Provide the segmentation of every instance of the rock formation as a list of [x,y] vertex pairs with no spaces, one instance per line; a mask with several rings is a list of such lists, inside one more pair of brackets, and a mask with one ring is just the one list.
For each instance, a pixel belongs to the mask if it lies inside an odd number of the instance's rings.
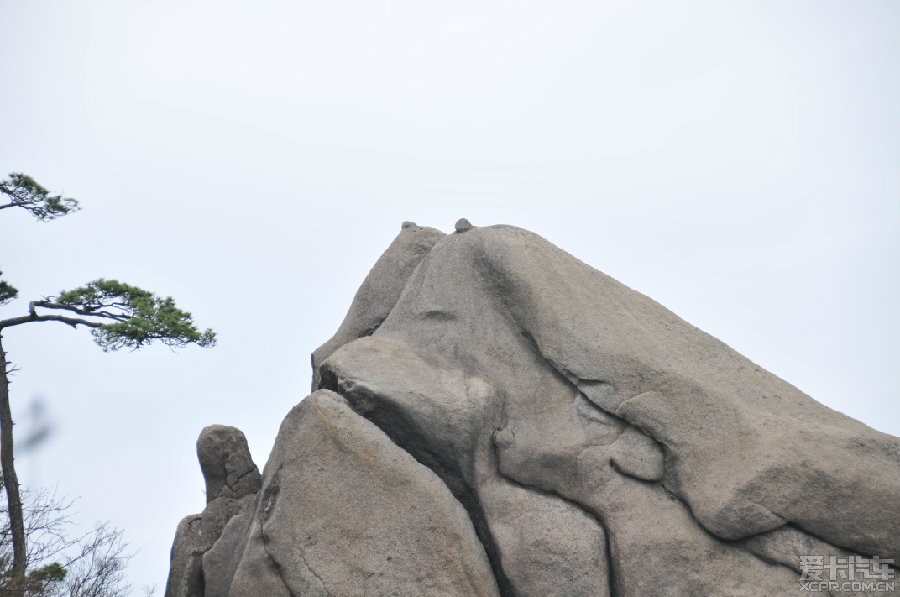
[[[463,218],[449,235],[407,222],[364,281],[336,335],[313,353],[313,393],[287,414],[260,482],[237,429],[214,427],[203,431],[197,448],[210,500],[204,513],[178,525],[166,597],[335,596],[501,596],[797,595],[809,592],[808,582],[838,580],[820,593],[899,594],[896,569],[884,560],[900,561],[900,441],[827,408],[646,297],[595,270],[530,232],[508,226],[476,227]],[[883,584],[839,584],[844,579]]]
[[245,511],[254,499],[261,486],[261,476],[250,455],[247,442],[242,432],[236,428],[219,425],[212,425],[203,429],[197,441],[197,454],[206,484],[207,506],[201,514],[185,517],[178,526],[171,556],[171,566],[165,595],[202,595],[209,586],[202,570],[202,558],[214,545],[220,537],[226,524],[236,515]]

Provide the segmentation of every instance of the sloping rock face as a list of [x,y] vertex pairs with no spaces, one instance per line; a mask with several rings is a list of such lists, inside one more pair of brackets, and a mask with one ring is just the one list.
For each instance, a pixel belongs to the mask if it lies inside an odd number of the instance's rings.
[[[480,228],[462,221],[450,236],[407,223],[365,280],[337,334],[313,353],[314,392],[287,415],[252,503],[233,510],[210,545],[187,549],[181,526],[174,546],[168,596],[335,595],[501,595],[506,596],[797,595],[815,591],[836,594],[898,594],[894,562],[900,560],[900,441],[823,406],[647,298],[586,265],[530,232],[507,226]],[[171,581],[184,576],[199,551],[203,562],[190,583]]]

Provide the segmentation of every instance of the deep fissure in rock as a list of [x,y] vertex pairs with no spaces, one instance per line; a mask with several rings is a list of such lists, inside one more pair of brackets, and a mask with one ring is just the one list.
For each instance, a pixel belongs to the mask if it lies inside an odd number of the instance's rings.
[[364,389],[355,385],[350,392],[340,382],[332,370],[323,367],[319,389],[328,389],[345,397],[352,409],[378,427],[400,448],[421,464],[433,472],[444,484],[466,511],[475,531],[476,535],[486,554],[502,597],[516,597],[515,591],[502,566],[499,551],[488,525],[483,508],[474,490],[457,474],[451,471],[442,461],[419,442],[408,431],[411,425],[405,425],[396,417],[380,416],[380,410],[369,405],[375,405],[375,396],[367,396]]

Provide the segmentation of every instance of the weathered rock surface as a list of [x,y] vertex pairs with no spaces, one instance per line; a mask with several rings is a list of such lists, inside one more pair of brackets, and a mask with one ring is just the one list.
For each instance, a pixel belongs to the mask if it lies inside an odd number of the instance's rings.
[[492,570],[465,510],[435,474],[395,445],[380,429],[354,412],[342,397],[323,389],[302,401],[284,420],[265,470],[262,485],[251,508],[232,518],[213,548],[202,558],[203,592],[205,596],[379,595],[492,596],[498,594]]
[[312,353],[313,378],[313,390],[318,388],[318,366],[336,349],[348,342],[370,334],[381,325],[399,298],[407,280],[421,260],[445,234],[433,228],[419,227],[413,222],[403,222],[400,233],[377,261],[355,295],[347,316],[333,337]]
[[171,567],[166,589],[166,596],[204,597],[204,582],[202,570],[202,558],[217,542],[231,519],[247,509],[261,486],[261,476],[250,455],[245,435],[237,428],[213,424],[203,429],[197,441],[196,448],[198,458],[206,483],[207,506],[201,514],[185,517],[178,526],[171,554]]
[[[509,594],[542,596],[578,594],[602,596],[608,594],[605,537],[601,525],[577,506],[544,494],[525,489],[499,475],[491,437],[502,423],[503,411],[502,397],[483,378],[466,375],[462,369],[437,369],[408,349],[372,338],[364,338],[337,351],[325,364],[324,383],[335,386],[365,416],[374,421],[405,449],[438,472],[469,510],[499,574],[498,582]],[[350,369],[356,375],[351,379],[344,374]]]
[[[265,471],[261,490],[216,525],[215,541],[202,550],[202,571],[193,593],[173,591],[167,595],[502,595],[506,596],[801,595],[801,557],[837,558],[838,565],[867,557],[900,560],[900,441],[825,407],[644,296],[593,269],[530,232],[506,226],[476,227],[461,219],[452,235],[407,224],[366,278],[337,334],[313,354],[314,386],[322,389],[300,403],[286,418]],[[179,526],[170,578],[197,578],[198,539]],[[231,487],[227,470],[203,468],[209,487]],[[881,581],[897,571],[883,564]]]

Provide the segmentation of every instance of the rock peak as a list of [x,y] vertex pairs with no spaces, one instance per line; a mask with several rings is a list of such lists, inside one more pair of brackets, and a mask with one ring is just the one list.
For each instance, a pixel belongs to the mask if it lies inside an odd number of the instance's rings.
[[206,494],[208,503],[219,497],[238,498],[257,492],[261,483],[261,476],[251,457],[246,439],[243,433],[235,427],[220,425],[209,425],[201,431],[196,444],[197,455],[206,484]]
[[[432,595],[637,597],[647,595],[803,595],[801,555],[832,562],[900,560],[900,441],[827,408],[645,296],[590,267],[533,233],[510,226],[473,227],[462,218],[451,235],[429,228],[403,228],[366,277],[336,334],[313,353],[313,393],[290,411],[281,426],[258,491],[236,489],[250,463],[245,441],[234,428],[212,427],[202,432],[197,451],[212,500],[200,517],[188,517],[178,528],[167,597]],[[895,566],[883,564],[868,574],[897,575]]]

